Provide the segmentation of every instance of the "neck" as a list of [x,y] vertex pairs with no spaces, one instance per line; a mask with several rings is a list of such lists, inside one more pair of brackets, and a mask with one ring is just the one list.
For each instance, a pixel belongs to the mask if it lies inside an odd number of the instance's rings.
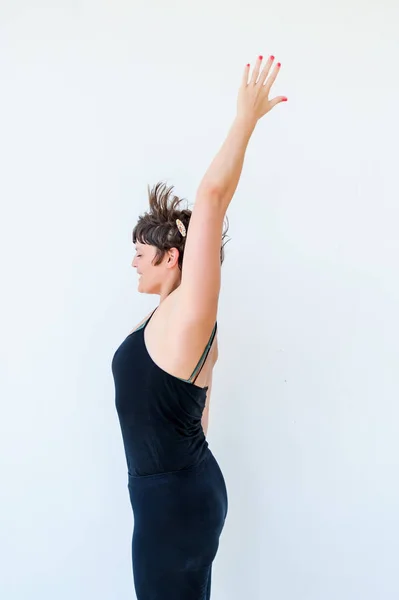
[[179,277],[170,281],[165,282],[165,284],[161,287],[160,294],[160,303],[164,301],[166,298],[168,296],[179,287],[181,282],[181,277],[179,273]]

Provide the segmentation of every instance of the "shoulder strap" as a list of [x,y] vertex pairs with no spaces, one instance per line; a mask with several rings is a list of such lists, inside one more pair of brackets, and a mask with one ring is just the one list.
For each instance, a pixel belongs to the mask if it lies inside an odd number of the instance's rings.
[[191,376],[187,381],[190,383],[194,383],[196,380],[202,368],[205,363],[215,337],[217,329],[217,322],[216,322],[209,340],[207,345],[200,359]]
[[140,329],[144,329],[150,320],[157,309],[156,307],[149,316],[140,326],[135,329],[135,331],[139,331]]

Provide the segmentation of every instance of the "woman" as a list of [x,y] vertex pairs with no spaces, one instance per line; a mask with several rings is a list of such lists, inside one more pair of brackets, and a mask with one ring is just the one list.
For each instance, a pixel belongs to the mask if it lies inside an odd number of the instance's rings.
[[159,184],[150,192],[150,211],[140,218],[133,232],[136,253],[132,265],[139,275],[139,291],[161,296],[158,308],[139,324],[116,351],[112,364],[116,393],[116,406],[120,422],[128,467],[128,485],[134,517],[132,548],[134,582],[138,600],[206,600],[210,598],[212,564],[217,551],[227,512],[227,492],[223,476],[206,440],[212,373],[217,357],[216,321],[220,286],[223,228],[226,212],[238,184],[248,143],[259,119],[285,98],[281,96],[269,101],[269,93],[281,66],[271,55],[263,67],[261,55],[257,60],[250,78],[250,65],[246,66],[238,97],[237,114],[227,139],[207,171],[198,189],[193,211],[179,209],[180,199],[171,196],[171,189]]

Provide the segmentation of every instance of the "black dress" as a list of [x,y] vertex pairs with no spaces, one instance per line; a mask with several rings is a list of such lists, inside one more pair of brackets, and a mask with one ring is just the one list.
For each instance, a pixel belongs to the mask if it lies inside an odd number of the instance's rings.
[[206,359],[216,332],[216,324],[206,348],[191,378],[183,380],[166,372],[153,362],[145,345],[144,332],[150,317],[145,324],[127,337],[116,351],[112,363],[116,395],[116,407],[121,428],[128,469],[128,486],[134,517],[132,552],[134,582],[138,600],[208,600],[210,596],[212,563],[216,555],[227,512],[228,503],[226,486],[221,470],[208,445],[201,424],[201,420],[208,387],[202,388],[194,383]]

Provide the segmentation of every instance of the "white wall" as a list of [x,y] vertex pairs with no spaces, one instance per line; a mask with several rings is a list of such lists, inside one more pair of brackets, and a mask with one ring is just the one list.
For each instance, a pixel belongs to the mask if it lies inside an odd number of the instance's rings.
[[223,469],[229,490],[229,513],[214,571],[214,600],[391,600],[399,598],[397,567],[399,547],[398,410],[398,188],[396,172],[398,158],[397,7],[395,0],[319,2],[145,1],[2,1],[0,5],[1,317],[0,597],[6,600],[113,600],[134,597],[130,561],[132,521],[110,363],[117,346],[157,299],[137,295],[130,236],[137,217],[146,207],[146,185],[163,178],[176,185],[176,191],[192,201],[201,176],[223,140],[232,119],[243,65],[261,54],[274,53],[284,66],[274,92],[290,98],[262,121],[251,142],[242,180],[229,212],[231,241],[227,244],[220,312],[220,360],[215,373],[208,440]]

